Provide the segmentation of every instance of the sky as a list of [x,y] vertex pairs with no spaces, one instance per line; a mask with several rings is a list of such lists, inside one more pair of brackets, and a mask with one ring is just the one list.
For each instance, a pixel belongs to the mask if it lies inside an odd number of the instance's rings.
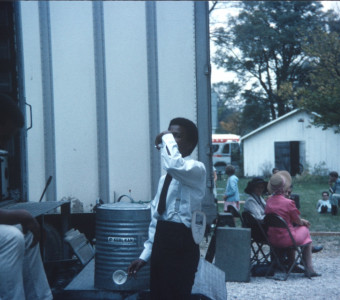
[[[228,73],[222,69],[217,69],[216,64],[215,66],[211,60],[211,69],[212,67],[211,76],[211,84],[222,81],[229,81],[231,76],[232,77],[236,76],[232,73]],[[227,8],[218,8],[212,12],[210,16],[210,28],[220,25],[227,20]],[[340,11],[340,1],[321,1],[325,9],[325,10],[332,9]],[[213,43],[211,41],[210,46],[210,53],[211,57],[213,57],[215,50]],[[233,14],[237,14],[237,10],[228,8],[228,13]],[[234,1],[226,1],[231,3]]]

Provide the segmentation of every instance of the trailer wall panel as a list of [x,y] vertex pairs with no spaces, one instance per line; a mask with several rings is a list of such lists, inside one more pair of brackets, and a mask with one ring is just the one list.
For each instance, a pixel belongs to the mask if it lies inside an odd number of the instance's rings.
[[83,202],[86,198],[86,206],[94,205],[98,196],[97,157],[96,107],[95,88],[94,56],[92,10],[92,2],[75,2],[65,3],[56,1],[50,3],[52,55],[55,127],[57,176],[57,200],[66,197],[74,197]]
[[161,130],[167,129],[168,124],[170,120],[175,117],[185,117],[197,123],[196,75],[195,77],[195,37],[194,14],[194,6],[193,2],[183,2],[161,1],[157,3],[157,29],[159,60],[159,74],[160,122]]
[[[39,25],[38,2],[22,2],[21,6],[23,49],[24,70],[25,94],[25,101],[33,107],[33,127],[27,133],[27,150],[29,154],[28,165],[28,199],[24,200],[38,201],[41,194],[44,188],[45,182],[45,158],[43,139],[44,134],[43,115],[42,82],[41,67],[40,37],[39,30]],[[26,114],[27,123],[31,123],[29,113]]]
[[116,200],[121,194],[130,194],[136,200],[151,201],[150,187],[149,132],[147,74],[145,7],[144,2],[104,2],[105,35],[108,114],[109,150],[110,168],[110,201]]

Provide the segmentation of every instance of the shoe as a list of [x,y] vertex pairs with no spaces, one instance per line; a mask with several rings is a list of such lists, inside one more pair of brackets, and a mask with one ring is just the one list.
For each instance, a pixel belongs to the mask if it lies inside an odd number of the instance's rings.
[[298,266],[295,266],[291,272],[294,273],[305,273],[305,270],[302,268]]
[[319,273],[315,272],[310,273],[309,276],[308,275],[307,271],[305,274],[306,277],[318,277],[323,276]]
[[312,249],[312,253],[316,253],[321,251],[323,248],[322,244],[321,246],[313,246]]

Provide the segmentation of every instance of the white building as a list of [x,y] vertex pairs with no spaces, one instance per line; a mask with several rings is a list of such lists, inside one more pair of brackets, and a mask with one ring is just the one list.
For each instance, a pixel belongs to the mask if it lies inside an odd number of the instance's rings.
[[308,168],[311,173],[318,171],[322,169],[324,173],[334,170],[340,172],[340,161],[339,157],[340,141],[340,134],[335,134],[333,129],[324,130],[320,127],[311,126],[312,115],[302,110],[295,110],[276,119],[242,137],[244,161],[244,176],[262,176],[274,167],[289,171],[293,176]]

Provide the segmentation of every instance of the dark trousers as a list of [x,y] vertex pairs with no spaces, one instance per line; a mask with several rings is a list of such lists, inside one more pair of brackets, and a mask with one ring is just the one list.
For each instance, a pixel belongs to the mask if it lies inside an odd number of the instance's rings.
[[150,265],[150,291],[152,300],[185,300],[190,299],[191,291],[197,269],[200,254],[198,245],[194,243],[192,236],[191,230],[182,224],[178,223],[163,221],[158,221],[152,250]]
[[331,208],[331,214],[333,215],[337,215],[338,209],[337,205],[332,205]]

